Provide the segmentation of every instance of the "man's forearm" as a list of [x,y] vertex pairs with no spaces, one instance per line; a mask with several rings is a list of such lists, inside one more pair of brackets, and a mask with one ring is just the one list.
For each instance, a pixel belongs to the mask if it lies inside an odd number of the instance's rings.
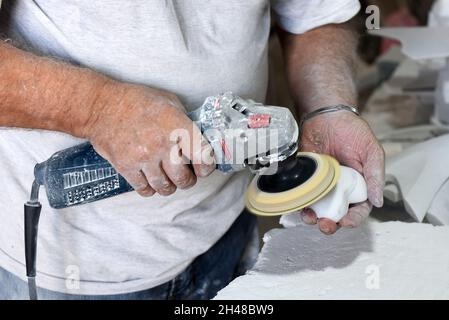
[[294,100],[301,113],[309,112],[318,108],[338,104],[356,105],[357,95],[353,77],[353,66],[356,50],[357,36],[348,23],[340,25],[328,25],[312,30],[301,35],[294,35],[281,31],[281,40],[283,48],[289,86]]
[[89,120],[94,110],[92,110],[95,101],[108,79],[90,70],[76,67],[50,59],[33,55],[0,41],[0,126],[45,129],[66,132],[81,137],[83,136],[82,128]]

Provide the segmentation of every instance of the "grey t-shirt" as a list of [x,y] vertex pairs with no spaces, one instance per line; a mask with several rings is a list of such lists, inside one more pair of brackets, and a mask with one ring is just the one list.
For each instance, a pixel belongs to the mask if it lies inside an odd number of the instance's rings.
[[[360,9],[357,0],[278,0],[272,4],[269,0],[192,0],[186,1],[152,0],[112,0],[104,1],[80,0],[65,1],[51,0],[3,0],[0,22],[8,35],[21,41],[36,52],[61,58],[76,64],[86,66],[120,80],[139,83],[177,93],[188,109],[199,107],[205,97],[230,90],[242,96],[263,102],[267,84],[267,43],[270,26],[270,8],[273,4],[281,26],[292,32],[300,33],[323,24],[346,21]],[[200,179],[195,187],[186,191],[179,190],[170,197],[141,198],[135,193],[127,193],[107,200],[72,208],[54,210],[50,208],[42,192],[41,198],[43,203],[38,244],[38,285],[51,290],[77,294],[113,294],[146,289],[170,280],[188,266],[194,258],[206,251],[224,234],[243,208],[243,194],[248,181],[247,174],[224,175],[216,171],[208,178]],[[23,202],[28,198],[35,163],[43,161],[56,151],[77,144],[80,140],[65,134],[45,131],[0,128],[0,266],[25,279],[23,236]]]

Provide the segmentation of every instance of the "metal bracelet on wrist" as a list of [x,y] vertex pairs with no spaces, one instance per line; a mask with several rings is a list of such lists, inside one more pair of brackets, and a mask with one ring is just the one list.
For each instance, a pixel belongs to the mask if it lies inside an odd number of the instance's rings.
[[315,110],[306,114],[301,118],[300,125],[300,129],[301,131],[304,122],[318,115],[333,112],[339,111],[343,110],[351,112],[357,115],[357,116],[361,116],[356,107],[340,104],[337,105],[324,107]]

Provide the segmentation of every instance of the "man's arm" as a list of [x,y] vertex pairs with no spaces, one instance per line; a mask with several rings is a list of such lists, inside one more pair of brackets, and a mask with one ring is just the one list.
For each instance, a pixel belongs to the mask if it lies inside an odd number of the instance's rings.
[[[281,41],[284,51],[287,75],[291,93],[300,113],[303,114],[320,108],[339,104],[356,105],[357,95],[353,77],[353,64],[356,52],[356,36],[348,22],[343,24],[331,24],[316,28],[299,35],[290,34],[281,30]],[[367,183],[369,201],[357,205],[350,208],[347,215],[338,223],[342,226],[351,227],[358,226],[369,213],[372,205],[379,207],[383,205],[384,163],[384,152],[365,121],[348,110],[318,115],[306,121],[302,129],[301,146],[302,150],[329,154],[335,157],[341,164],[354,168],[363,175]],[[337,224],[327,219],[320,219],[319,224],[321,231],[327,234],[334,233],[337,229]],[[302,214],[305,222],[316,223],[317,219],[312,210],[305,210]]]
[[45,129],[65,132],[80,137],[86,137],[83,131],[91,117],[93,107],[102,90],[109,81],[107,78],[88,69],[79,68],[54,60],[33,55],[9,45],[4,42],[0,42],[0,126]]
[[353,64],[356,52],[357,38],[356,34],[348,23],[326,25],[299,35],[293,34],[280,30],[280,36],[283,49],[287,76],[292,96],[301,113],[306,113],[321,107],[339,104],[356,105],[357,95],[353,75]]
[[[157,192],[162,195],[169,195],[178,188],[187,188],[196,183],[196,176],[207,176],[215,169],[210,145],[204,144],[202,150],[194,150],[187,138],[173,141],[172,134],[174,130],[185,129],[191,140],[202,140],[200,131],[185,114],[184,109],[177,97],[170,93],[142,86],[122,83],[106,77],[85,68],[80,68],[50,59],[33,55],[0,41],[0,126],[12,127],[35,128],[60,131],[90,140],[97,152],[110,162],[141,195],[149,196]],[[190,159],[193,163],[195,175],[183,160],[173,158],[173,154]],[[178,148],[180,152],[173,153],[174,146]],[[159,118],[167,121],[154,121]]]

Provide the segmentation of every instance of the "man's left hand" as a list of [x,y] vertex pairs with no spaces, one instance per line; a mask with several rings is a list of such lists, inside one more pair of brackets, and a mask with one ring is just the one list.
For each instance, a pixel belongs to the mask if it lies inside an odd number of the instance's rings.
[[310,224],[318,224],[321,231],[326,234],[332,234],[336,232],[339,226],[348,227],[355,227],[361,224],[362,220],[368,216],[373,205],[380,208],[383,204],[384,170],[384,152],[368,125],[363,119],[348,111],[338,111],[319,115],[308,120],[303,124],[301,142],[301,151],[306,151],[330,155],[337,159],[340,164],[353,168],[362,174],[366,181],[368,192],[368,200],[350,207],[348,213],[337,223],[326,218],[318,219],[315,213],[310,209],[303,210],[301,214],[304,222]]

